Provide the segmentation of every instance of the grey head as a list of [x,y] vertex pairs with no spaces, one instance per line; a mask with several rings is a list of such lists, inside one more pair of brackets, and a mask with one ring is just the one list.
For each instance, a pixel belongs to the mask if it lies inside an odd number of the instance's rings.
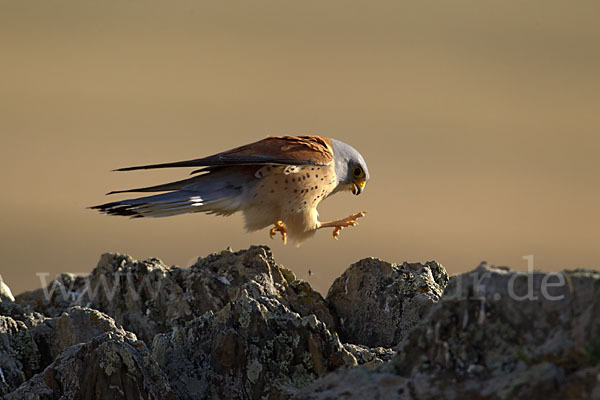
[[351,190],[353,194],[358,195],[363,191],[366,183],[370,178],[367,166],[365,160],[359,152],[351,146],[335,139],[331,139],[333,150],[335,171],[338,179],[338,190]]

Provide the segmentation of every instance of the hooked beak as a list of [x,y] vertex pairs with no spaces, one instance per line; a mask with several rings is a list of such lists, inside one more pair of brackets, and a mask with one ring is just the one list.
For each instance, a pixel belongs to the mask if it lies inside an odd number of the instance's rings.
[[354,195],[358,195],[362,193],[366,184],[366,182],[365,180],[361,180],[359,181],[352,181],[353,186],[352,191],[352,192]]

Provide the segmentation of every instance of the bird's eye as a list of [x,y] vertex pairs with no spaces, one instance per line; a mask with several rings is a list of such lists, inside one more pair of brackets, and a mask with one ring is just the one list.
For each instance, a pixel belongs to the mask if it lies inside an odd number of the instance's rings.
[[355,178],[360,178],[364,176],[364,174],[362,168],[358,167],[355,167],[353,171],[353,174]]

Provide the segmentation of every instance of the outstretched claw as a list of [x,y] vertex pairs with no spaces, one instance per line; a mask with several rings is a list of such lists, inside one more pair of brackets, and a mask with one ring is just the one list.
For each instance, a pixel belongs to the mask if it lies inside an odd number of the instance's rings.
[[276,221],[273,228],[272,227],[269,233],[272,240],[273,239],[277,232],[281,232],[282,238],[284,245],[287,243],[287,229],[285,225],[282,221]]
[[345,218],[339,220],[323,223],[318,228],[334,227],[333,234],[333,238],[337,241],[341,230],[346,227],[358,225],[357,219],[362,217],[366,215],[366,212],[363,211],[349,216]]

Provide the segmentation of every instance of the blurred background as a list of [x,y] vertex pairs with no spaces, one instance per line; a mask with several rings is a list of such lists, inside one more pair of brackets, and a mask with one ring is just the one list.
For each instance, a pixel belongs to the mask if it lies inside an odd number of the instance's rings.
[[[453,274],[473,269],[481,260],[525,270],[524,256],[534,255],[534,268],[548,270],[579,267],[599,268],[600,172],[598,161],[600,138],[600,4],[596,1],[359,1],[127,1],[0,1],[0,112],[2,191],[0,198],[0,273],[15,294],[41,286],[37,273],[88,273],[103,252],[123,252],[138,258],[156,257],[171,265],[188,266],[201,256],[227,248],[244,249],[253,244],[268,244],[276,259],[325,294],[331,282],[356,260],[372,255],[392,262],[438,260]],[[125,197],[103,195],[111,190],[157,184],[186,177],[189,169],[112,173],[111,168],[201,157],[272,135],[313,134],[337,138],[355,146],[367,160],[372,178],[361,197],[340,193],[318,207],[324,221],[362,210],[370,212],[357,228],[343,230],[339,241],[332,240],[330,230],[321,232],[298,248],[270,240],[266,230],[249,234],[243,231],[241,214],[226,218],[196,214],[163,219],[131,219],[101,215],[85,207]]]

